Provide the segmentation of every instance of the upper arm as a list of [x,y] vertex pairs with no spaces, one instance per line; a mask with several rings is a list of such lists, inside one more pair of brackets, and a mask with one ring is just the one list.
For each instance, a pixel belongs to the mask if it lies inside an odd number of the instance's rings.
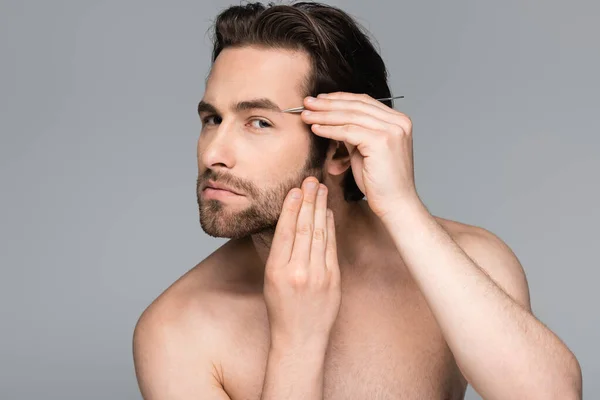
[[503,242],[500,238],[489,231],[479,227],[474,227],[471,231],[462,233],[457,236],[456,241],[466,254],[509,296],[516,302],[527,310],[531,311],[530,297],[527,279],[522,266],[517,257],[507,244]]
[[159,299],[146,309],[136,324],[133,337],[133,353],[135,370],[141,394],[145,400],[190,400],[195,399],[230,400],[219,381],[217,370],[213,365],[211,350],[214,344],[209,329],[204,329],[202,322],[197,320],[192,322],[183,307],[169,306]]

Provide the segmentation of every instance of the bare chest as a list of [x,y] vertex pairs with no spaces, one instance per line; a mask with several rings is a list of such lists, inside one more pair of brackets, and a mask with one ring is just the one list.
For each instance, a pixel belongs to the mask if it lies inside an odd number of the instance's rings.
[[[343,291],[342,302],[337,320],[331,335],[324,366],[324,399],[406,399],[451,400],[463,398],[466,386],[438,327],[423,298],[414,285],[404,284],[393,289],[385,285],[368,285],[350,288]],[[222,362],[225,389],[233,400],[260,399],[270,341],[266,308],[258,302],[253,307],[252,318],[245,318],[232,342],[227,356]]]

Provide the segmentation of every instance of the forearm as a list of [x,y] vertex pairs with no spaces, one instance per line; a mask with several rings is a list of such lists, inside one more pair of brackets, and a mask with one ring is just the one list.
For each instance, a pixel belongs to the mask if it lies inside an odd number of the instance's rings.
[[280,346],[270,346],[261,400],[287,399],[292,400],[300,399],[305,400],[323,400],[323,376],[325,352],[325,346],[312,345],[299,347],[286,345]]
[[408,269],[425,297],[462,372],[474,388],[486,399],[519,398],[555,398],[560,393],[572,392],[576,385],[578,366],[572,354],[560,339],[535,318],[528,310],[518,304],[489,277],[461,248],[427,211],[423,206],[410,205],[384,221]]

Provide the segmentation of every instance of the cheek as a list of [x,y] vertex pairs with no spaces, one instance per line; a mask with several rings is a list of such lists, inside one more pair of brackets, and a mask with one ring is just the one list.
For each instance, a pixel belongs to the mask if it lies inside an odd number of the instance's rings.
[[287,136],[279,145],[278,152],[278,156],[296,164],[302,164],[309,154],[310,150],[312,146],[311,135],[314,135],[305,124],[302,128],[294,127]]
[[295,172],[302,168],[305,164],[310,151],[310,144],[308,140],[296,140],[293,142],[282,143],[277,149],[268,154],[270,155],[264,159],[267,161],[277,169],[288,172]]

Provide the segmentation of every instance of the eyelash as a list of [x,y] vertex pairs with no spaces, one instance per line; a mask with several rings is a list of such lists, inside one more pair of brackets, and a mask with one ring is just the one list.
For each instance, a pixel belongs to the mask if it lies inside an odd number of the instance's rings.
[[[274,127],[269,122],[263,119],[257,118],[252,118],[251,121],[259,121],[267,125],[266,127],[262,128],[255,128],[258,129],[264,129]],[[210,118],[219,118],[219,116],[215,115],[209,115],[203,118],[202,117],[202,122],[203,126],[207,125]]]

